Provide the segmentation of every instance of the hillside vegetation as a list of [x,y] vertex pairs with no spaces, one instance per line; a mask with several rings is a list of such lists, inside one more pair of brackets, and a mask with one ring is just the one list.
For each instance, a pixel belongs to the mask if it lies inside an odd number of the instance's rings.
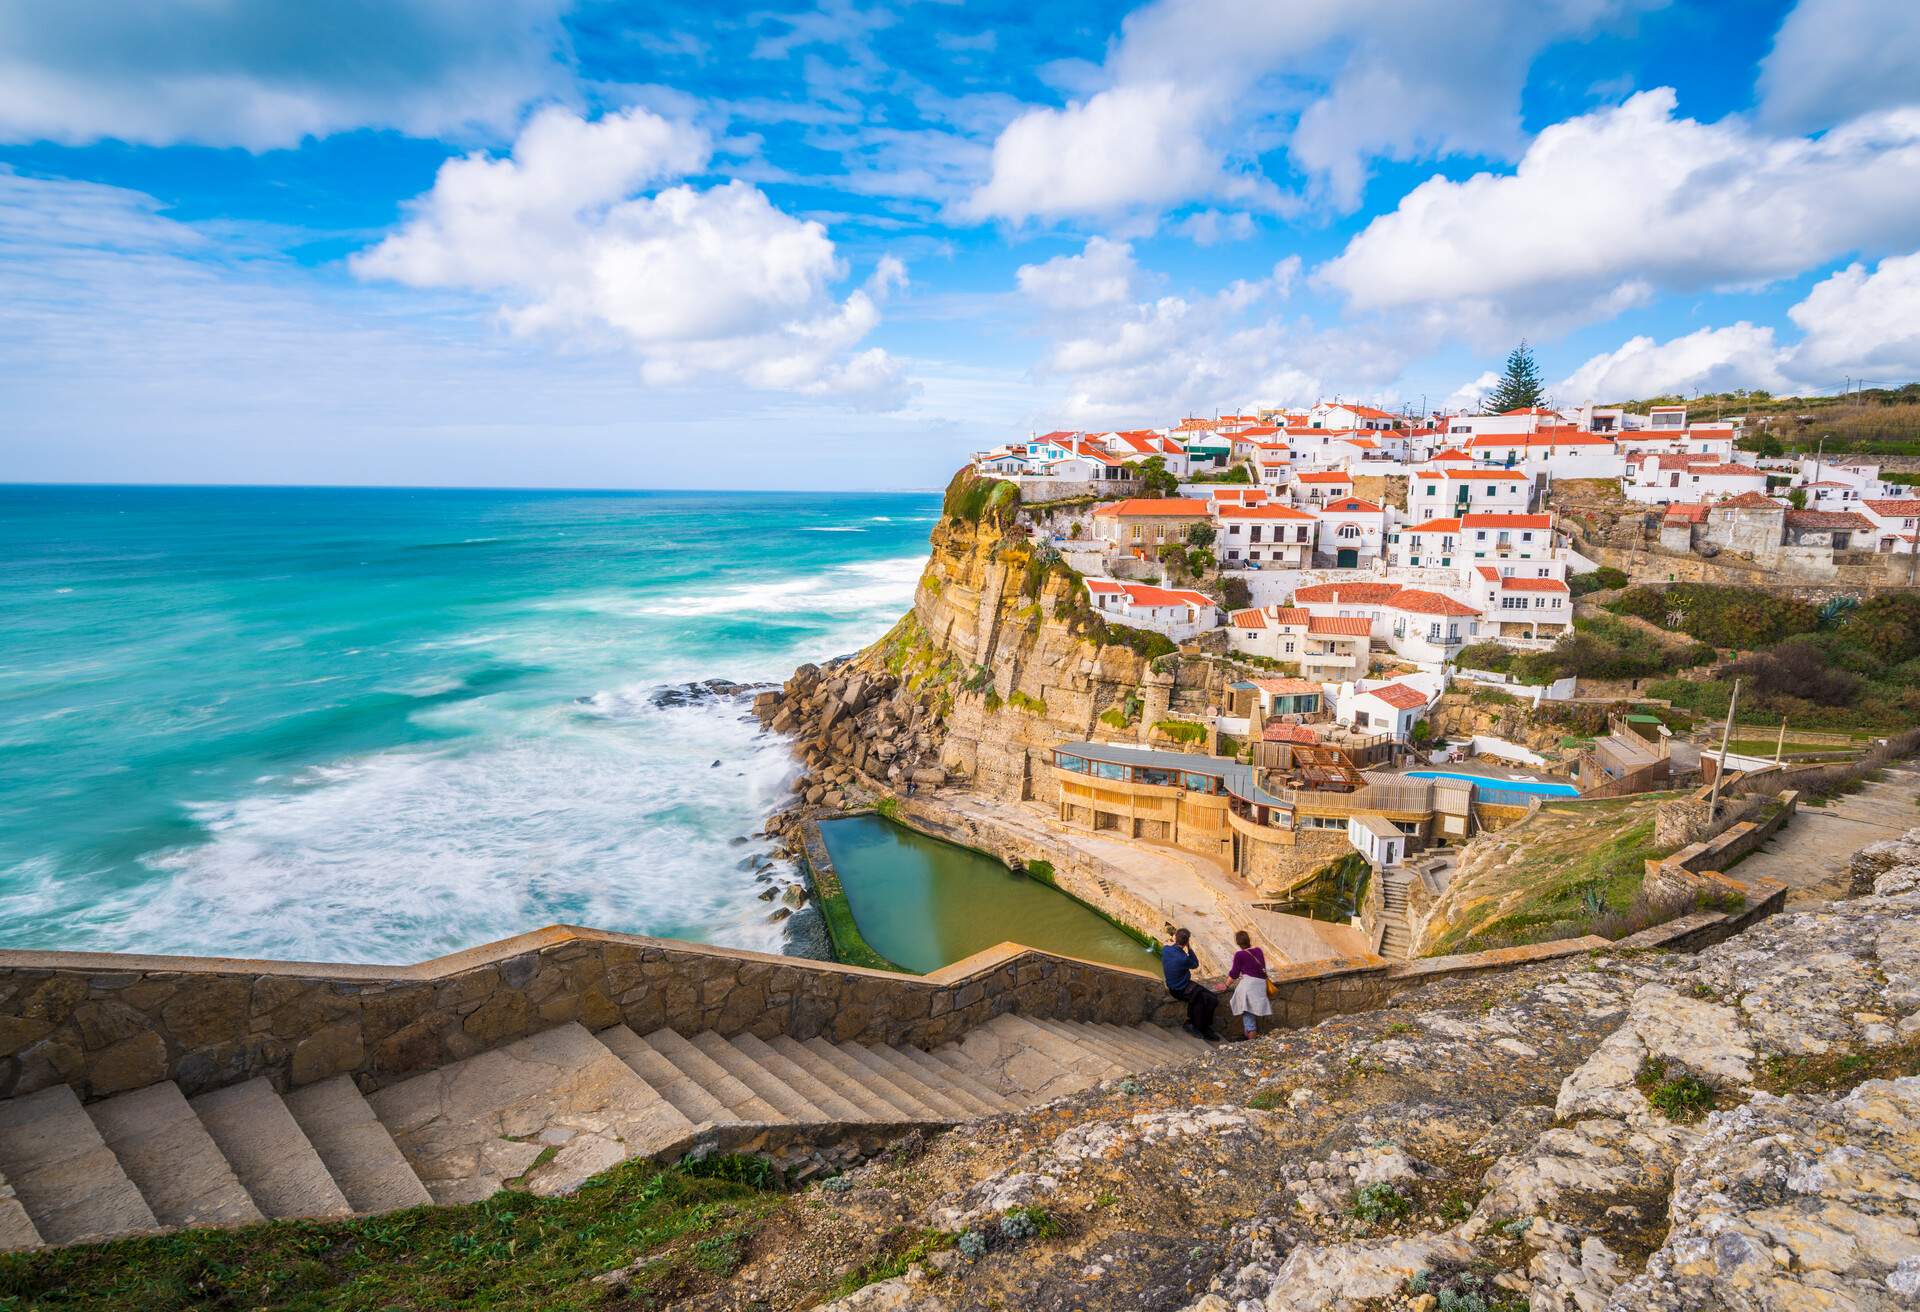
[[1697,397],[1659,396],[1614,403],[1643,414],[1648,406],[1685,404],[1689,409],[1689,418],[1696,421],[1744,415],[1748,422],[1748,435],[1742,447],[1763,454],[1775,452],[1811,452],[1822,447],[1829,453],[1860,453],[1899,456],[1920,456],[1920,383],[1909,383],[1896,388],[1869,388],[1834,397],[1776,397],[1765,391],[1741,391],[1705,394]]

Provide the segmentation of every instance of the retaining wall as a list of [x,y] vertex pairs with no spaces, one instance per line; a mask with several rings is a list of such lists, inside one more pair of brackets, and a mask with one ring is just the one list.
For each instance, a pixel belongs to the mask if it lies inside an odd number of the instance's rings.
[[567,926],[554,926],[413,966],[371,966],[89,953],[0,952],[0,1098],[67,1082],[88,1099],[173,1078],[189,1095],[264,1075],[284,1090],[347,1072],[367,1091],[567,1021],[596,1029],[623,1022],[642,1034],[665,1025],[680,1030],[936,1046],[1009,1009],[1032,1016],[1173,1024],[1183,1015],[1156,976],[1004,944],[925,976],[904,976],[850,966]]

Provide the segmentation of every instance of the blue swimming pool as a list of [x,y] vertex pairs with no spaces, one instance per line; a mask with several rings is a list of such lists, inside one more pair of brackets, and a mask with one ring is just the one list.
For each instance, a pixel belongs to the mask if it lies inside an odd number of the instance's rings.
[[1579,796],[1579,789],[1573,785],[1564,783],[1495,778],[1470,774],[1430,770],[1408,772],[1409,778],[1442,778],[1472,782],[1485,794],[1514,793],[1558,797]]

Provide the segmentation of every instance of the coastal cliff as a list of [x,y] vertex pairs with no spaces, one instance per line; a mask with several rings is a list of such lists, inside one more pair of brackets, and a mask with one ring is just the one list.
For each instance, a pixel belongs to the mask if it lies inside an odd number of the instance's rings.
[[757,698],[756,710],[770,727],[795,736],[808,771],[800,790],[807,803],[835,806],[855,793],[950,783],[998,800],[1051,800],[1050,751],[1061,740],[1095,737],[1170,744],[1187,722],[1181,719],[1220,704],[1233,674],[1223,661],[1171,653],[1171,645],[1154,635],[1107,625],[1090,609],[1079,577],[1046,544],[1048,525],[1085,507],[1021,508],[1012,485],[962,472],[950,483],[911,610],[880,640],[844,661],[800,668],[779,692]]

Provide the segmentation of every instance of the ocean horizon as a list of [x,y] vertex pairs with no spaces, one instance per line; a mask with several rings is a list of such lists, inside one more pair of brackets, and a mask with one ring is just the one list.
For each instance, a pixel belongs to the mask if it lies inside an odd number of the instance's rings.
[[76,484],[0,484],[0,946],[375,962],[413,961],[559,921],[771,951],[784,942],[755,874],[774,854],[754,832],[798,770],[784,743],[759,730],[737,700],[674,704],[661,690],[704,679],[774,681],[800,663],[850,653],[882,633],[909,605],[938,507],[937,493]]

